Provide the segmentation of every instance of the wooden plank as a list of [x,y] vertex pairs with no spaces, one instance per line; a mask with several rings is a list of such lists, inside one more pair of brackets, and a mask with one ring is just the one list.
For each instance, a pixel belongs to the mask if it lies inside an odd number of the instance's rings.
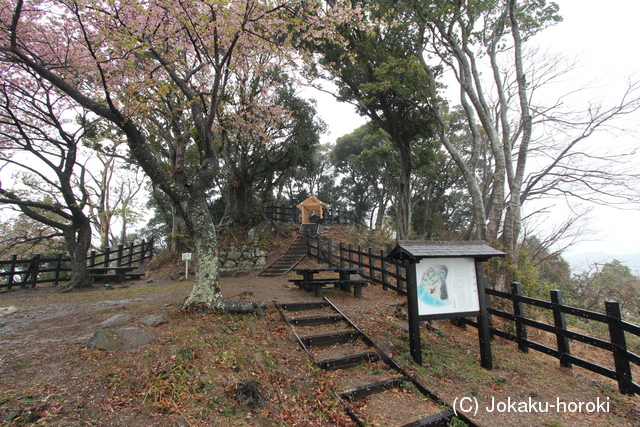
[[344,318],[341,316],[315,316],[311,317],[300,317],[288,320],[292,325],[301,326],[312,326],[327,325],[332,323],[336,323],[344,321]]
[[449,426],[450,420],[456,415],[451,411],[446,410],[434,415],[429,416],[413,422],[406,424],[400,427],[444,427]]
[[278,304],[281,309],[287,311],[302,311],[319,309],[329,307],[331,306],[325,302],[308,302],[306,303],[290,303]]
[[316,362],[316,364],[319,368],[327,370],[333,370],[350,368],[366,362],[373,362],[377,361],[381,358],[377,352],[371,352],[367,353],[364,353],[353,355],[336,358],[328,359]]
[[391,389],[400,387],[401,384],[410,379],[407,377],[397,377],[365,385],[349,389],[341,393],[340,397],[351,402],[355,402],[373,394],[376,394]]
[[358,331],[345,331],[341,332],[301,337],[301,340],[306,347],[327,347],[336,344],[345,344],[356,340],[361,337],[362,334]]

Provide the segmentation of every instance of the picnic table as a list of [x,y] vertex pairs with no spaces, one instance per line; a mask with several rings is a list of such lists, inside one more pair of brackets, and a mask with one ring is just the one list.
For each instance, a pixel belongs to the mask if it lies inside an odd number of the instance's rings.
[[[299,279],[290,279],[289,281],[297,284],[299,288],[309,292],[313,290],[315,296],[322,297],[322,287],[330,283],[344,291],[350,293],[353,286],[354,290],[354,296],[358,298],[362,298],[362,287],[367,285],[368,282],[362,278],[363,269],[351,267],[347,268],[343,267],[336,267],[332,268],[311,268],[299,269],[293,270],[303,278]],[[318,273],[331,272],[338,273],[338,277],[333,277],[329,278],[323,277],[315,277]]]
[[113,280],[119,283],[126,281],[128,278],[133,279],[138,279],[144,275],[144,273],[132,273],[138,267],[128,266],[110,266],[102,267],[89,267],[88,270],[93,281],[100,280]]

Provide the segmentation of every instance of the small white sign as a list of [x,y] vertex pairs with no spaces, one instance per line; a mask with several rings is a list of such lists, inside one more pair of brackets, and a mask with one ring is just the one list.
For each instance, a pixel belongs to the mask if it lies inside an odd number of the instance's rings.
[[192,253],[182,253],[182,261],[191,261],[192,259]]

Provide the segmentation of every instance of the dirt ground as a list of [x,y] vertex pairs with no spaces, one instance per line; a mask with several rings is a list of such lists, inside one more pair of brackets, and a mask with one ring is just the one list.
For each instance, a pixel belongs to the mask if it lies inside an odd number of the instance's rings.
[[[18,312],[0,319],[0,425],[93,426],[284,426],[353,425],[331,392],[345,372],[325,374],[310,364],[274,307],[274,302],[318,301],[311,295],[289,284],[288,277],[262,278],[255,273],[245,277],[222,278],[222,291],[228,297],[261,300],[268,304],[266,316],[188,315],[178,310],[181,300],[188,295],[191,284],[168,279],[168,273],[179,266],[147,272],[145,279],[111,291],[101,286],[62,295],[51,288],[26,289],[0,294],[0,307],[17,306]],[[618,394],[615,383],[581,369],[561,369],[555,359],[539,353],[521,354],[515,345],[498,339],[493,343],[495,369],[490,372],[479,367],[476,331],[472,328],[462,330],[442,320],[422,332],[424,367],[418,367],[409,361],[406,332],[402,328],[401,296],[376,286],[365,287],[362,300],[332,288],[324,294],[375,341],[445,401],[467,411],[466,415],[481,426],[640,426],[640,398]],[[84,347],[102,321],[124,311],[133,315],[132,325],[147,314],[159,314],[168,319],[168,324],[149,328],[161,336],[157,343],[128,352],[107,352]],[[252,379],[262,386],[258,406],[247,408],[235,390]],[[555,405],[546,411],[544,405]]]

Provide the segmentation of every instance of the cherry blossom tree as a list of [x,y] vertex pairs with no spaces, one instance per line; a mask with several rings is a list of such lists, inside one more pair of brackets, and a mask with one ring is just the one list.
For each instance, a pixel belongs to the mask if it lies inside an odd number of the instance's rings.
[[[233,98],[234,80],[242,67],[252,66],[251,58],[261,57],[260,52],[271,52],[286,65],[284,43],[289,35],[304,36],[315,31],[329,31],[326,25],[320,26],[329,11],[322,11],[305,20],[294,5],[249,0],[87,1],[47,0],[43,1],[3,0],[0,7],[0,57],[3,75],[30,84],[23,71],[28,68],[48,81],[76,103],[114,124],[126,137],[130,152],[154,184],[167,194],[185,222],[194,250],[197,265],[194,286],[183,307],[201,310],[253,311],[258,304],[250,302],[235,303],[223,297],[219,289],[217,236],[207,204],[206,193],[217,172],[221,144],[216,132],[221,112]],[[151,123],[170,131],[160,140],[146,125]],[[163,161],[158,148],[168,146],[174,162],[168,164]],[[265,109],[264,121],[278,121],[273,112]],[[185,158],[193,152],[195,163],[186,163]],[[274,88],[262,87],[267,92]]]

